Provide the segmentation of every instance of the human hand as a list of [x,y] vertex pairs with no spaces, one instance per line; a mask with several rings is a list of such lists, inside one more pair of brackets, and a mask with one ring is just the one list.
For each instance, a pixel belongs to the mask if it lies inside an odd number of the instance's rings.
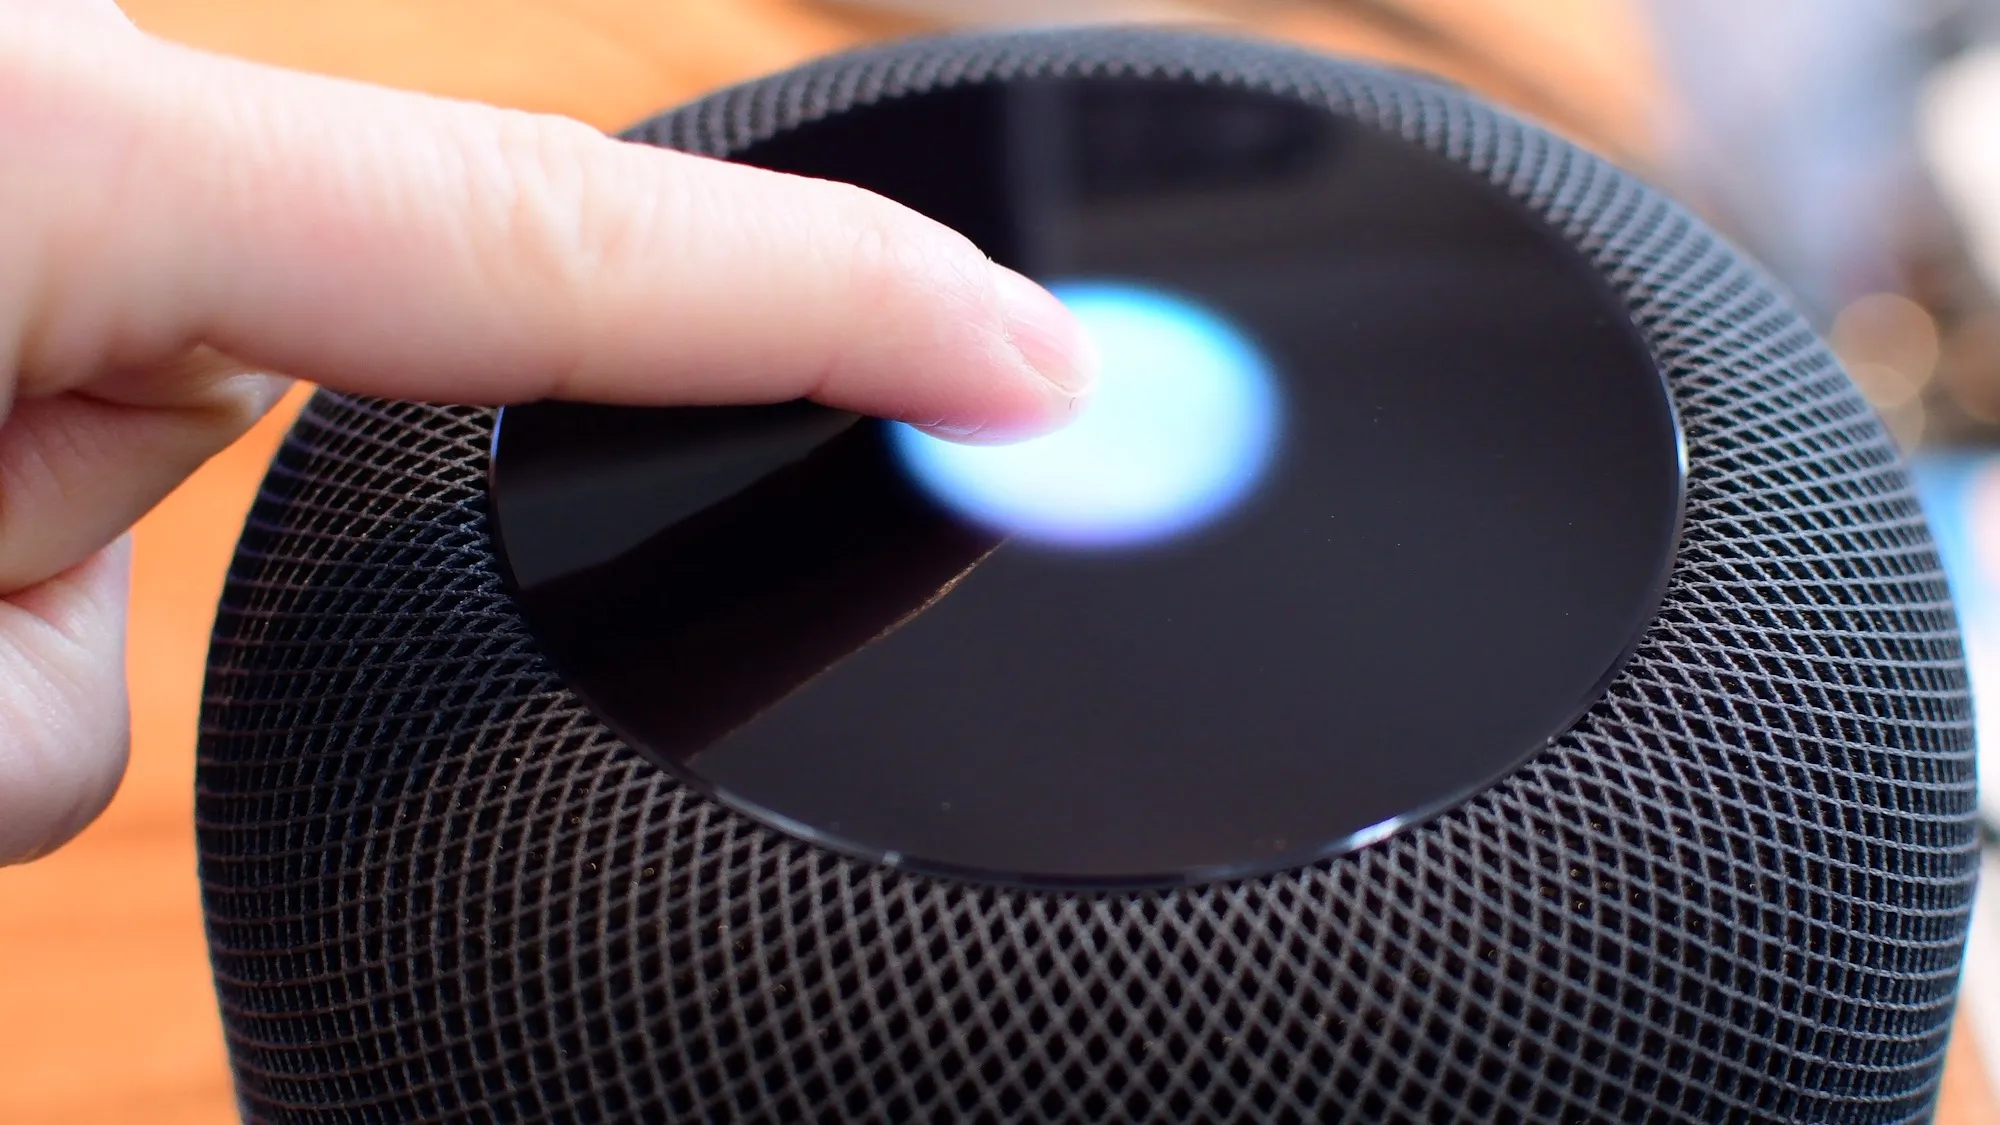
[[109,0],[0,0],[0,864],[36,857],[70,838],[104,807],[123,773],[128,733],[123,654],[129,527],[274,404],[287,386],[272,370],[348,392],[418,400],[491,403],[557,398],[632,404],[767,402],[799,398],[915,422],[969,440],[1008,439],[1060,423],[1090,378],[1082,331],[1052,296],[987,259],[963,237],[861,190],[612,141],[578,123],[411,95],[214,57],[143,36]]

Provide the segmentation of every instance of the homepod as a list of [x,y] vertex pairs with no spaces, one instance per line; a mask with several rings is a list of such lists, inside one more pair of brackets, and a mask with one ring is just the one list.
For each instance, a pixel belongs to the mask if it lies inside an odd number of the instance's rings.
[[1068,300],[1104,353],[1104,391],[1067,430],[1012,446],[967,446],[813,405],[655,410],[540,403],[495,410],[317,396],[280,452],[247,525],[215,628],[199,765],[199,833],[211,949],[242,1106],[253,1121],[658,1121],[1913,1120],[1929,1112],[1950,1024],[1976,860],[1972,744],[1955,621],[1935,554],[1893,443],[1828,351],[1752,263],[1633,175],[1443,83],[1258,42],[1180,31],[1093,28],[934,39],[860,51],[712,96],[638,127],[635,139],[868,187],[946,222]]

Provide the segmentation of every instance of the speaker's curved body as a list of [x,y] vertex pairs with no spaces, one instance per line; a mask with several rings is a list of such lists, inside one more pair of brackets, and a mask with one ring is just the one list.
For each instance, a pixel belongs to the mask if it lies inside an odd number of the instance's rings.
[[867,103],[1024,76],[1113,74],[1246,87],[1345,118],[1455,163],[1556,231],[1602,274],[1667,379],[1686,447],[1686,504],[1670,582],[1634,653],[1578,722],[1486,791],[1375,844],[1267,875],[1117,893],[1025,889],[924,875],[826,850],[700,795],[614,737],[544,660],[495,564],[485,508],[493,411],[316,397],[284,447],[250,518],[215,631],[198,771],[201,870],[216,977],[243,1107],[254,1121],[1311,1121],[1348,1119],[1888,1122],[1922,1118],[1934,1098],[1952,1014],[1976,862],[1972,741],[1956,623],[1927,529],[1888,435],[1824,346],[1764,278],[1696,220],[1620,170],[1442,85],[1261,45],[1159,33],[1094,31],[932,42],[866,52],[716,96],[638,129],[639,139],[723,156]]

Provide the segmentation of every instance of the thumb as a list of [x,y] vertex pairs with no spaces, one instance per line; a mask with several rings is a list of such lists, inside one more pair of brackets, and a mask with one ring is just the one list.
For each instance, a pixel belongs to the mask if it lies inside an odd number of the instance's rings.
[[554,397],[640,404],[754,402],[802,397],[972,435],[1032,433],[1060,421],[1090,378],[1088,347],[1068,312],[1040,287],[989,262],[968,240],[912,211],[861,190],[612,140],[574,122],[413,95],[217,58],[136,35],[65,35],[48,23],[41,34],[0,35],[0,73],[25,74],[47,157],[28,173],[29,209],[12,211],[31,246],[29,280],[22,394],[67,390],[99,373],[160,363],[196,344],[341,390],[394,397],[494,403]]

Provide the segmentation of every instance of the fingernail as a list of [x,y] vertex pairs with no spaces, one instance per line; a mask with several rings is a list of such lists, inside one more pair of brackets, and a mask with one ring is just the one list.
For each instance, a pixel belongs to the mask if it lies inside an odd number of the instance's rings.
[[915,428],[924,432],[955,441],[966,441],[977,437],[986,432],[988,428],[984,423],[974,423],[968,424],[939,422],[934,424],[920,425]]
[[1074,395],[1087,391],[1097,375],[1098,357],[1094,346],[1080,322],[1058,299],[1033,281],[1007,267],[994,266],[1002,305],[1002,313],[1009,340],[1036,372],[1064,391]]

